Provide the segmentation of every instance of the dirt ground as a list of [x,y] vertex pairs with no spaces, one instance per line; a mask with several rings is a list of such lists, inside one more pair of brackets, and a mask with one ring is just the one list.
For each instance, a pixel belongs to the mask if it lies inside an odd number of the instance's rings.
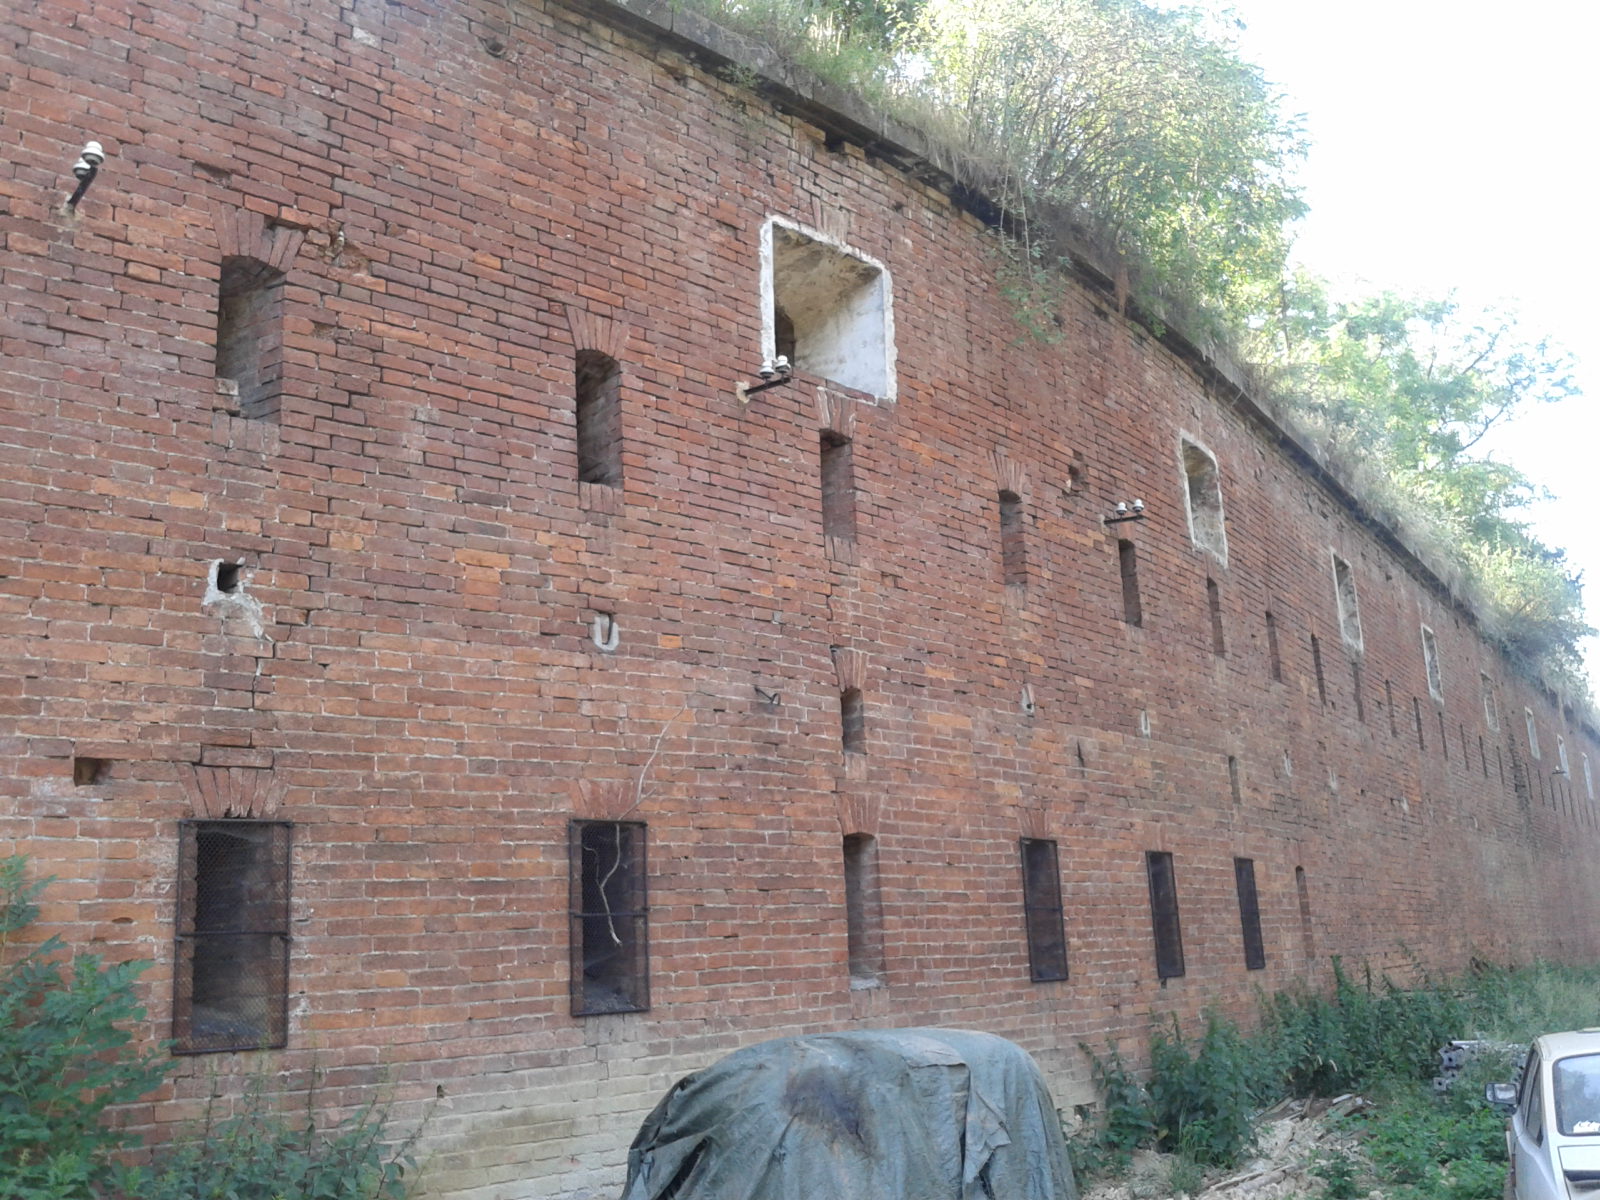
[[[1355,1141],[1332,1117],[1363,1110],[1368,1103],[1359,1096],[1348,1096],[1329,1101],[1288,1101],[1267,1112],[1258,1123],[1258,1145],[1253,1156],[1233,1171],[1209,1173],[1197,1196],[1205,1200],[1312,1200],[1322,1193],[1323,1181],[1311,1171],[1319,1159],[1338,1152],[1358,1153]],[[1082,1200],[1168,1200],[1179,1195],[1171,1185],[1175,1156],[1145,1151],[1135,1153],[1132,1170],[1120,1179],[1103,1182],[1085,1190]],[[1373,1200],[1381,1200],[1382,1192],[1372,1192]]]

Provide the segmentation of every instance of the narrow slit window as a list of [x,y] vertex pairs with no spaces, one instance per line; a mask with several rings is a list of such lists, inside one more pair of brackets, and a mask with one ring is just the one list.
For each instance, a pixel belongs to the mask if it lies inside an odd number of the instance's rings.
[[866,754],[866,738],[864,699],[861,688],[848,688],[840,694],[841,739],[843,751],[848,754]]
[[1225,636],[1219,586],[1214,579],[1208,578],[1206,583],[1208,607],[1210,618],[1213,655],[1220,657],[1225,655]]
[[772,354],[786,354],[798,371],[891,400],[895,392],[892,305],[889,273],[882,264],[818,234],[769,219],[763,230],[765,344]]
[[869,834],[853,834],[843,837],[848,971],[853,986],[872,986],[880,982],[885,971],[885,959],[877,839]]
[[1191,540],[1195,547],[1208,552],[1225,564],[1227,559],[1227,546],[1219,474],[1215,458],[1205,449],[1187,439],[1180,439],[1180,459],[1186,483],[1185,493]]
[[1527,741],[1531,757],[1536,760],[1542,758],[1538,740],[1536,723],[1531,708],[1524,708]]
[[1359,653],[1362,648],[1362,635],[1354,574],[1350,564],[1335,552],[1332,557],[1336,604],[1341,635],[1346,645],[1352,650]]
[[251,419],[275,419],[280,411],[283,371],[284,274],[255,258],[228,256],[222,262],[219,284],[215,358],[215,375],[220,384],[226,384],[237,397],[236,415]]
[[1227,766],[1231,798],[1236,806],[1242,804],[1242,791],[1240,770],[1237,757],[1229,755],[1227,761]]
[[1234,863],[1245,963],[1248,970],[1263,969],[1266,964],[1253,859],[1235,857]]
[[1436,639],[1433,631],[1425,625],[1420,628],[1424,662],[1428,687],[1430,696],[1437,701],[1443,701],[1442,680]]
[[570,981],[571,1012],[575,1016],[644,1011],[650,1007],[648,956],[648,920],[646,866],[646,824],[638,822],[576,820],[569,827]]
[[820,463],[822,502],[822,522],[824,537],[831,542],[854,543],[856,536],[856,513],[852,441],[825,430],[820,438]]
[[1586,753],[1582,757],[1583,769],[1587,798],[1592,802],[1595,798],[1593,778],[1589,757]]
[[287,1014],[291,827],[288,823],[248,820],[183,820],[179,824],[178,887],[173,1023],[174,1052],[180,1054],[277,1048],[287,1043]]
[[1024,534],[1024,515],[1021,497],[1017,493],[1007,490],[1000,490],[998,497],[1003,582],[1007,585],[1026,585],[1027,573]]
[[1365,723],[1364,683],[1362,662],[1358,659],[1352,658],[1350,661],[1353,698],[1357,721]]
[[1391,733],[1391,737],[1398,737],[1397,719],[1395,713],[1395,703],[1391,680],[1384,680],[1386,706]]
[[1020,842],[1025,923],[1029,954],[1031,980],[1035,982],[1064,980],[1068,978],[1067,955],[1057,842],[1051,839],[1022,838]]
[[1487,673],[1480,673],[1480,683],[1483,708],[1486,726],[1492,732],[1498,732],[1500,727],[1497,703],[1494,695],[1492,681]]
[[1317,636],[1313,634],[1309,637],[1313,661],[1316,685],[1320,703],[1325,707],[1328,703],[1328,695],[1326,686],[1320,642]]
[[1417,742],[1419,750],[1425,750],[1425,737],[1419,697],[1413,697],[1414,722]]
[[1133,626],[1142,626],[1142,607],[1139,588],[1136,550],[1133,542],[1120,538],[1117,542],[1124,622]]
[[1448,760],[1448,747],[1447,728],[1443,711],[1441,710],[1436,710],[1439,726],[1439,733],[1441,752],[1442,757]]
[[1276,682],[1282,682],[1283,678],[1276,618],[1273,612],[1269,610],[1265,614],[1265,620],[1268,652],[1269,672],[1270,679]]
[[1295,871],[1296,888],[1300,917],[1303,954],[1308,964],[1316,960],[1312,910],[1306,873],[1302,866],[1296,866]]
[[1152,917],[1152,926],[1158,979],[1163,980],[1183,976],[1185,969],[1172,853],[1151,851],[1145,855]]
[[620,392],[621,368],[617,361],[609,356],[593,350],[580,350],[576,357],[576,435],[579,481],[585,483],[616,486],[622,483],[622,433]]
[[1558,734],[1557,739],[1558,764],[1561,775],[1570,777],[1570,768],[1566,744],[1563,736]]

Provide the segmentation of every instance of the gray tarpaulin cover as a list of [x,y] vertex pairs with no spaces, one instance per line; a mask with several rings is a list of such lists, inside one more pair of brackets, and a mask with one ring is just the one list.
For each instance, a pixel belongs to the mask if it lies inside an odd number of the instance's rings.
[[839,1033],[774,1040],[748,1047],[677,1083],[644,1122],[630,1150],[624,1200],[1074,1200],[1076,1191],[1059,1120],[1042,1075],[1028,1053],[1005,1039],[977,1032],[927,1028]]

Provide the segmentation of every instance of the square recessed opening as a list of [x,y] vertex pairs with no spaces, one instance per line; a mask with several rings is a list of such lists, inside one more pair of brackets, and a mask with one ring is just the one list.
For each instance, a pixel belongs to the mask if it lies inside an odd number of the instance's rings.
[[79,756],[73,758],[73,781],[75,786],[89,786],[104,782],[109,773],[110,761],[105,759],[85,756]]
[[1335,552],[1332,557],[1337,612],[1342,637],[1347,647],[1357,653],[1361,652],[1363,645],[1356,588],[1351,565]]
[[786,354],[798,371],[891,400],[894,394],[892,318],[889,273],[880,263],[814,232],[769,219],[763,231],[764,357]]

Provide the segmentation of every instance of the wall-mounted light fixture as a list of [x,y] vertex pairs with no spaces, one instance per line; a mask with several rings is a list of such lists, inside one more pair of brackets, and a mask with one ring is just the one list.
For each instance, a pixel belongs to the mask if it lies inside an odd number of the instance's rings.
[[85,144],[72,170],[78,181],[76,188],[66,202],[66,208],[74,210],[96,176],[99,166],[104,162],[105,154],[101,143],[91,140]]
[[1120,501],[1116,504],[1113,512],[1103,518],[1103,524],[1109,525],[1132,521],[1144,520],[1145,516],[1145,505],[1142,499],[1135,499],[1130,502]]
[[749,384],[742,381],[735,386],[741,403],[747,403],[750,396],[774,387],[780,386],[791,382],[793,369],[787,356],[779,355],[773,360],[763,362],[758,373],[763,382],[756,384]]

